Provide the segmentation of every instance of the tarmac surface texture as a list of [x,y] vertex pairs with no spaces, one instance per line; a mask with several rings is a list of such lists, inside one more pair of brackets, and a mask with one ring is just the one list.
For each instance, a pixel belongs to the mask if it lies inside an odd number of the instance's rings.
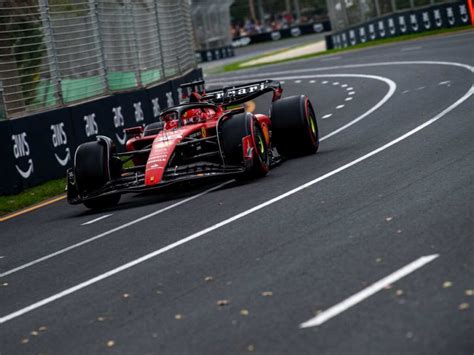
[[[0,354],[358,354],[474,354],[474,100],[473,96],[474,59],[474,31],[443,36],[209,77],[208,84],[214,86],[264,79],[282,80],[285,96],[307,94],[315,106],[322,141],[318,154],[286,161],[263,178],[245,183],[225,180],[162,194],[124,196],[118,208],[97,212],[59,202],[1,223],[0,236]],[[256,101],[256,112],[269,112],[268,96]]]

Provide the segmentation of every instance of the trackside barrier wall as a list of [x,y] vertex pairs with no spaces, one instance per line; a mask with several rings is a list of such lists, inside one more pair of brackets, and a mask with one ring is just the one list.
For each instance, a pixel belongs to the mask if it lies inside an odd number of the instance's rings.
[[465,26],[471,24],[470,14],[468,10],[467,1],[459,1],[450,3],[437,5],[414,10],[395,13],[366,22],[326,36],[327,49],[339,49],[374,40],[388,38],[402,35],[426,32],[438,29]]
[[202,80],[202,72],[199,68],[190,71],[182,77],[168,81],[156,86],[126,93],[117,94],[77,105],[37,114],[22,118],[0,122],[0,151],[2,159],[2,171],[0,175],[0,195],[5,195],[17,193],[28,187],[32,187],[48,180],[65,177],[65,170],[72,166],[75,151],[78,145],[84,142],[95,140],[97,135],[104,135],[114,139],[118,152],[125,149],[126,138],[123,133],[123,129],[135,126],[142,126],[157,120],[161,110],[178,103],[187,93],[181,93],[179,85],[184,82]]

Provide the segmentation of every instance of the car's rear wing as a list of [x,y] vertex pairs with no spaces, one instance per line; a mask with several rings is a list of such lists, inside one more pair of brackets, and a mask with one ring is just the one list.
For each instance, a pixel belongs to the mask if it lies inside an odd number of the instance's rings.
[[263,81],[248,83],[241,85],[231,86],[220,89],[208,91],[206,93],[202,98],[203,100],[217,104],[222,104],[228,106],[242,104],[268,92],[273,92],[273,101],[280,99],[282,92],[281,84],[278,81],[268,80]]
[[278,100],[282,94],[281,84],[277,81],[269,80],[247,83],[242,85],[231,86],[209,91],[206,92],[203,80],[196,81],[182,84],[180,86],[182,90],[191,91],[196,93],[202,96],[200,101],[206,101],[213,104],[229,106],[242,104],[268,92],[273,92],[273,101]]

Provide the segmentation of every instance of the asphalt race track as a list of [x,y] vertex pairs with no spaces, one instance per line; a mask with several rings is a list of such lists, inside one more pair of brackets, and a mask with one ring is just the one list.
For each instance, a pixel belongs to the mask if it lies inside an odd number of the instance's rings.
[[[0,354],[235,354],[474,354],[474,67],[474,31],[380,47],[207,78],[211,85],[270,78],[284,81],[285,96],[306,93],[315,104],[322,139],[319,154],[285,162],[263,179],[243,184],[227,181],[215,182],[183,192],[172,191],[159,195],[124,197],[118,208],[96,213],[60,202],[0,223]],[[259,99],[256,111],[266,111],[269,104]]]

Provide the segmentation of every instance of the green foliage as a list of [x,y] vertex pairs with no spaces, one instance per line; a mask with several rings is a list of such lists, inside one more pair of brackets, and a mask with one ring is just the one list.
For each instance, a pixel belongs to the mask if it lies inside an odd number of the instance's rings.
[[50,14],[54,14],[59,12],[61,13],[68,12],[68,15],[77,16],[84,16],[87,12],[89,10],[89,6],[86,2],[82,1],[72,0],[49,0],[48,2],[49,6],[49,10]]
[[12,26],[15,31],[11,33],[11,38],[13,53],[17,64],[17,68],[22,88],[25,104],[29,105],[34,103],[36,96],[36,89],[41,79],[40,74],[42,58],[45,52],[45,47],[43,41],[43,36],[40,22],[33,21],[16,24]]
[[1,13],[9,16],[2,17],[2,30],[6,29],[7,36],[6,41],[11,49],[9,53],[12,57],[10,61],[14,60],[16,63],[17,74],[19,77],[23,99],[26,105],[34,103],[36,95],[36,89],[40,81],[40,74],[42,62],[42,58],[45,53],[45,49],[42,30],[42,25],[35,1],[29,0],[24,0],[16,2],[10,3],[7,2]]
[[28,189],[16,195],[8,196],[0,196],[0,216],[31,206],[50,198],[64,193],[66,183],[66,179],[59,179],[50,181],[36,187]]

